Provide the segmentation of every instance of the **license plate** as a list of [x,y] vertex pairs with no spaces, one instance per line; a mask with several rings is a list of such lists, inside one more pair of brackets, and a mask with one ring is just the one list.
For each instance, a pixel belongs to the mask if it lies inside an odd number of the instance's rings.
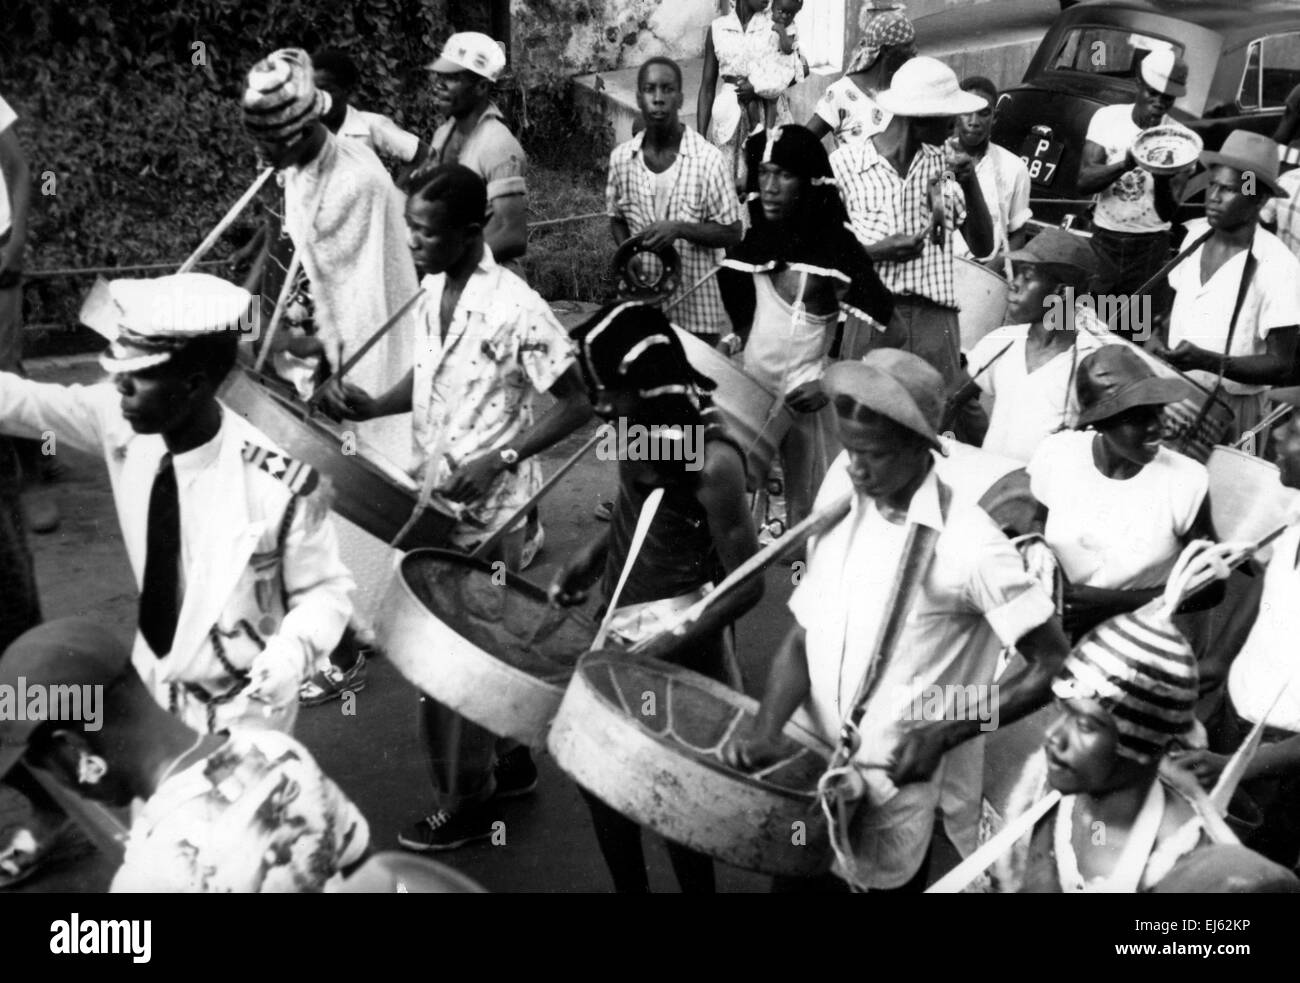
[[1063,144],[1049,138],[1030,135],[1022,144],[1020,158],[1026,165],[1032,182],[1041,186],[1047,186],[1051,184],[1056,174],[1063,151]]

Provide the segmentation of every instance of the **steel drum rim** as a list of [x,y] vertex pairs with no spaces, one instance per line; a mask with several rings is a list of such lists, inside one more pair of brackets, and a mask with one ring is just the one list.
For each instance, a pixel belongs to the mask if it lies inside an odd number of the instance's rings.
[[[415,609],[436,620],[477,652],[491,659],[511,676],[560,698],[568,687],[569,680],[583,656],[563,683],[552,683],[524,670],[484,649],[468,638],[432,610],[414,592],[405,574],[405,566],[409,560],[432,559],[451,562],[462,567],[471,567],[488,574],[496,573],[490,563],[458,551],[434,547],[421,547],[401,554],[394,561],[395,577],[389,591],[401,590],[403,600],[408,601]],[[512,588],[530,599],[544,603],[548,601],[547,593],[536,585],[511,571],[505,570],[506,588]],[[589,624],[593,637],[597,630],[595,624],[580,612],[570,609],[571,617]]]
[[[685,758],[687,750],[692,751],[688,758],[709,770],[797,805],[817,806],[816,790],[802,793],[755,778],[750,774],[724,765],[713,757],[704,755],[682,743],[670,740],[642,725],[619,704],[610,700],[593,683],[587,683],[592,696],[625,723],[657,744]],[[659,667],[663,666],[688,675],[689,681],[716,698],[724,694],[743,703],[742,709],[751,713],[758,711],[759,701],[690,669],[646,658],[629,656],[623,658],[604,650],[587,653],[579,659],[573,675],[586,674],[603,666],[633,665],[663,674]],[[804,751],[814,751],[824,757],[827,768],[832,749],[818,737],[794,721],[788,721],[782,730],[783,735],[795,741]]]

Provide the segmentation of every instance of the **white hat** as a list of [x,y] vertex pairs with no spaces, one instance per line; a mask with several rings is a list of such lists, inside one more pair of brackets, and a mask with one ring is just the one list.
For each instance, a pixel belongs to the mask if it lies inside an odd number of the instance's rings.
[[1141,62],[1140,71],[1143,81],[1153,89],[1165,94],[1179,97],[1185,94],[1188,75],[1188,65],[1171,47],[1160,47],[1148,53]]
[[956,75],[951,68],[936,59],[919,55],[905,62],[894,75],[890,87],[877,95],[875,101],[884,110],[900,117],[945,117],[974,112],[987,108],[988,102],[984,97],[961,89]]
[[496,81],[506,67],[506,56],[501,44],[487,35],[477,32],[463,32],[452,35],[446,42],[439,58],[426,67],[429,71],[443,73],[454,73],[465,70],[475,73],[491,81]]
[[114,373],[142,371],[165,363],[192,339],[234,330],[246,332],[252,323],[250,309],[254,297],[247,290],[213,275],[202,273],[184,273],[149,279],[121,279],[108,282],[108,295],[115,308],[117,334],[99,360],[105,370]]

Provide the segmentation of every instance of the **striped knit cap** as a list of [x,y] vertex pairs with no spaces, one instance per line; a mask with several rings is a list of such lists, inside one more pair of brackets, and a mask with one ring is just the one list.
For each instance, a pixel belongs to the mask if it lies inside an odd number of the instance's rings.
[[309,55],[302,48],[279,49],[260,61],[249,72],[242,102],[244,125],[256,139],[271,143],[285,145],[295,142],[329,107],[328,95],[315,87],[313,67]]
[[1121,614],[1098,625],[1077,643],[1051,687],[1057,698],[1095,698],[1112,715],[1118,732],[1117,754],[1148,764],[1162,756],[1170,742],[1193,727],[1198,690],[1197,664],[1193,652],[1179,631],[1164,617],[1159,599],[1134,612]]

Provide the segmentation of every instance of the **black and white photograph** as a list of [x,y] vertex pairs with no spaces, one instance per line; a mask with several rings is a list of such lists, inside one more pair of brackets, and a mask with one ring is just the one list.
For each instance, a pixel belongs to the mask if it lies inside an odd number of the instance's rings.
[[[40,915],[22,949],[144,963],[170,927],[86,896],[200,894],[773,895],[890,895],[869,917],[966,920],[1011,939],[998,902],[961,900],[961,916],[920,894],[1143,895],[1100,917],[1080,958],[1111,966],[1159,956],[1241,965],[1286,928],[1225,897],[1195,903],[1153,895],[1300,894],[1300,0],[5,0],[0,26],[0,910]],[[280,905],[276,915],[345,925],[357,902],[331,913]],[[1051,904],[1019,910],[1030,936],[1062,917]],[[727,914],[726,902],[693,900],[697,919]]]

